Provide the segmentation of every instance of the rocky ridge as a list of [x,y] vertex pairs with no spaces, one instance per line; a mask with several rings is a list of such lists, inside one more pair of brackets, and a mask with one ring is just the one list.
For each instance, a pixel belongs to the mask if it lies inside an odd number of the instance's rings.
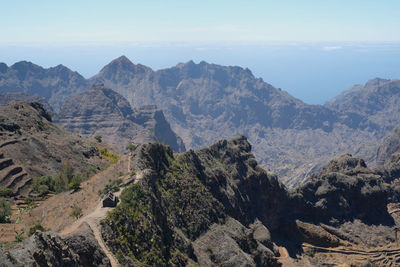
[[[222,140],[207,148],[195,151],[191,150],[180,155],[174,154],[170,149],[159,144],[140,145],[132,155],[132,168],[144,176],[139,181],[122,192],[120,205],[110,213],[104,222],[102,232],[104,240],[122,264],[129,266],[137,264],[176,265],[181,266],[195,264],[202,266],[217,265],[279,266],[281,255],[279,247],[286,247],[294,264],[298,266],[320,266],[330,250],[335,249],[348,261],[360,265],[369,261],[379,265],[386,261],[395,262],[400,259],[400,251],[396,246],[397,214],[388,211],[388,207],[397,203],[398,190],[396,184],[400,176],[394,171],[400,162],[393,159],[392,168],[372,170],[368,168],[364,161],[347,154],[332,161],[319,172],[314,174],[309,182],[294,190],[287,190],[278,180],[274,174],[259,167],[251,151],[251,146],[244,136],[240,136],[229,140]],[[387,246],[397,251],[393,258],[374,259],[366,252],[362,258],[354,250],[372,250],[382,256]],[[320,248],[308,257],[310,248]],[[125,228],[127,221],[130,226]]]

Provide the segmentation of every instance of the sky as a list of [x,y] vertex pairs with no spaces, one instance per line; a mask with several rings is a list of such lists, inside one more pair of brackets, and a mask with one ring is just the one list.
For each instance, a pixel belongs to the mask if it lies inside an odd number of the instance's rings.
[[385,78],[399,78],[400,63],[397,63],[400,49],[400,1],[396,0],[337,0],[333,1],[319,0],[246,1],[224,0],[162,0],[130,1],[117,0],[109,1],[99,0],[71,1],[37,0],[2,0],[0,22],[2,26],[0,38],[0,61],[10,65],[20,60],[27,60],[46,67],[63,64],[89,77],[97,72],[112,59],[124,54],[135,63],[140,63],[156,69],[172,66],[180,62],[205,60],[214,63],[249,67],[255,75],[309,103],[321,103],[350,86],[378,76]]

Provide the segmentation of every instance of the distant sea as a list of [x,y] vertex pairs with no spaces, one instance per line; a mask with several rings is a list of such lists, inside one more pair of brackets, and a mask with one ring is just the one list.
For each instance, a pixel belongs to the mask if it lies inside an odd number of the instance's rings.
[[376,77],[392,79],[400,79],[400,43],[345,42],[273,42],[253,44],[227,42],[223,43],[190,43],[163,43],[149,44],[143,43],[109,44],[105,45],[89,44],[63,46],[57,45],[0,45],[0,62],[4,62],[9,66],[20,60],[26,60],[45,67],[49,67],[62,64],[81,74],[87,78],[93,76],[105,65],[115,58],[125,54],[134,64],[138,63],[149,66],[155,70],[174,66],[178,63],[193,60],[197,63],[203,60],[209,63],[225,65],[235,65],[250,69],[256,77],[260,77],[266,82],[285,91],[309,104],[322,104],[342,91],[356,84],[363,84],[369,80]]

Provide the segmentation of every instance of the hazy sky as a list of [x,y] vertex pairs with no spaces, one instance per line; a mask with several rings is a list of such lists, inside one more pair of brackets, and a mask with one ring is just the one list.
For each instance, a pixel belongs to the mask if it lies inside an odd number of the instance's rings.
[[11,65],[18,61],[25,60],[47,67],[63,64],[87,77],[92,76],[113,59],[125,55],[135,63],[140,63],[156,69],[171,67],[180,62],[205,60],[210,63],[248,67],[255,75],[309,103],[323,103],[354,84],[363,83],[372,78],[400,78],[400,0],[266,0],[262,1],[208,0],[115,0],[111,1],[93,0],[0,0],[0,61]]
[[0,44],[7,44],[66,44],[169,41],[231,41],[252,42],[274,40],[283,41],[287,40],[295,41],[400,41],[400,0],[286,0],[241,1],[229,0],[116,0],[110,1],[94,0],[65,1],[45,0],[2,0],[0,22],[2,26]]

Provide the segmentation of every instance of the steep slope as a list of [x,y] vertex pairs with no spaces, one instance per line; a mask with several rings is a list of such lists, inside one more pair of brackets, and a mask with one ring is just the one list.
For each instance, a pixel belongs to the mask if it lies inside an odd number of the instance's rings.
[[159,144],[140,145],[132,155],[131,166],[141,178],[122,192],[121,203],[102,223],[102,236],[119,261],[125,266],[134,266],[138,264],[164,266],[172,265],[183,266],[189,265],[212,266],[279,266],[279,262],[290,262],[295,266],[321,266],[340,262],[359,265],[370,262],[379,265],[395,264],[400,258],[400,249],[396,242],[397,210],[392,208],[399,205],[396,184],[400,176],[388,169],[370,170],[362,159],[354,158],[350,155],[344,155],[332,161],[320,172],[313,175],[311,181],[293,191],[287,191],[274,174],[260,168],[251,152],[251,146],[243,135],[229,140],[221,140],[210,147],[177,155],[170,149]]
[[345,91],[335,98],[327,102],[326,106],[338,111],[349,111],[363,115],[371,122],[378,125],[381,131],[388,131],[399,124],[400,119],[399,115],[400,109],[400,80],[389,80],[376,78],[367,82],[364,86],[358,85]]
[[62,65],[60,65],[46,69],[32,63],[31,62],[21,61],[9,67],[5,63],[0,63],[0,93],[13,92],[22,92],[31,95],[35,95],[43,97],[53,106],[55,110],[58,110],[62,102],[68,97],[81,92],[88,88],[88,83],[83,76],[76,72],[74,72]]
[[87,140],[77,135],[68,132],[51,123],[51,117],[40,103],[33,103],[29,104],[21,102],[14,102],[5,107],[0,107],[0,146],[1,150],[0,157],[0,186],[10,188],[17,194],[22,193],[30,188],[33,177],[39,176],[50,175],[56,178],[64,163],[65,165],[68,161],[78,172],[84,173],[88,172],[90,167],[99,168],[105,165],[107,161],[102,159],[100,154],[96,146]]
[[389,160],[392,155],[397,152],[400,151],[400,125],[389,132],[389,134],[384,138],[377,151],[376,161],[378,166],[382,165],[388,160]]
[[257,158],[263,166],[271,168],[291,185],[301,182],[308,173],[322,166],[332,157],[346,152],[355,153],[367,159],[374,157],[377,126],[367,120],[360,114],[348,112],[337,112],[322,106],[305,104],[301,101],[253,76],[250,70],[237,67],[227,67],[201,62],[197,64],[191,61],[168,69],[154,71],[141,65],[135,65],[125,57],[119,57],[103,68],[99,74],[90,79],[91,82],[101,82],[119,92],[134,106],[145,104],[155,104],[163,110],[174,131],[182,138],[187,148],[197,148],[209,145],[219,139],[241,134],[247,135],[255,147]]
[[161,110],[159,110],[154,106],[146,106],[132,110],[131,106],[127,100],[119,94],[99,84],[94,86],[89,90],[69,98],[64,102],[56,119],[58,123],[68,130],[74,132],[90,137],[100,135],[106,143],[111,144],[123,152],[128,144],[139,144],[148,142],[159,141],[171,146],[176,151],[181,152],[185,150],[182,140],[172,131]]
[[[197,263],[203,266],[218,265],[243,265],[252,266],[259,265],[278,266],[273,257],[274,253],[268,230],[260,221],[254,221],[258,216],[270,229],[276,229],[279,224],[280,209],[286,198],[286,192],[274,175],[259,168],[253,156],[250,152],[251,146],[243,136],[228,141],[223,140],[208,148],[197,151],[190,151],[180,155],[174,155],[172,150],[159,144],[143,145],[136,149],[131,166],[136,172],[144,174],[141,180],[123,191],[120,204],[103,223],[103,237],[122,264],[131,266],[136,261],[149,265],[163,266],[171,264],[180,266]],[[126,227],[128,221],[130,226]]]

